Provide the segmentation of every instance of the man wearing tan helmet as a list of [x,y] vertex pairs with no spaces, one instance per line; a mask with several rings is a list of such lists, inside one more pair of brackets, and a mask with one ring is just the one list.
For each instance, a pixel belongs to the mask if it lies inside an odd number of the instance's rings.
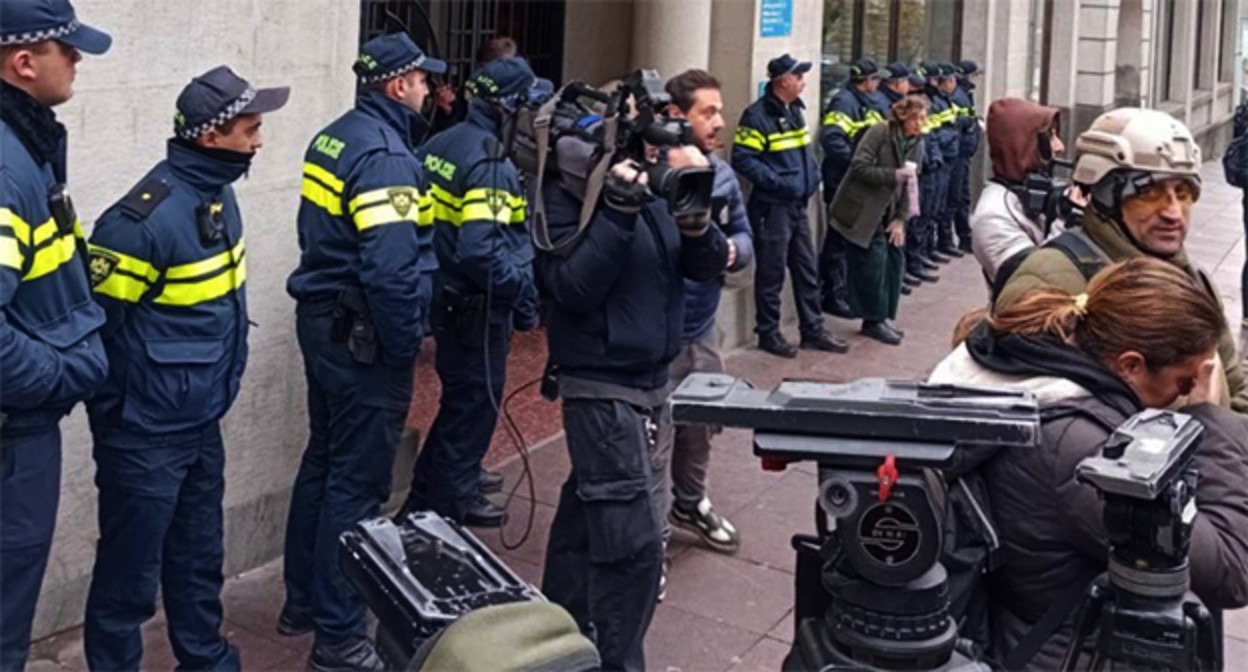
[[[1169,115],[1155,110],[1124,108],[1103,114],[1076,141],[1077,158],[1073,180],[1090,198],[1078,227],[1064,233],[1031,254],[1005,283],[994,305],[997,311],[1015,302],[1032,289],[1042,285],[1055,286],[1074,294],[1084,291],[1089,278],[1106,264],[1147,255],[1171,262],[1196,279],[1220,302],[1218,293],[1209,277],[1189,260],[1183,244],[1191,225],[1192,207],[1201,194],[1201,153],[1189,129]],[[1218,349],[1231,407],[1241,413],[1248,413],[1248,396],[1235,344],[1229,330],[1224,330]]]

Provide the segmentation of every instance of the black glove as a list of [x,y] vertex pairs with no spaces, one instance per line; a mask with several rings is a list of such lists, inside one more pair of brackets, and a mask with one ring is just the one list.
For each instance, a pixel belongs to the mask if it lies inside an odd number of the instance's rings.
[[[635,214],[639,212],[642,205],[649,201],[652,196],[647,186],[635,180],[629,181],[616,174],[618,166],[614,166],[607,173],[604,179],[603,198],[607,205],[618,211],[628,214]],[[638,180],[641,174],[637,174]]]

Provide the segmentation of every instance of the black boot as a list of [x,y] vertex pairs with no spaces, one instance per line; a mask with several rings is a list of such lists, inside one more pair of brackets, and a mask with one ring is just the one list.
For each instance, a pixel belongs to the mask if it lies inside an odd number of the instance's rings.
[[295,637],[310,633],[316,628],[310,612],[296,609],[289,604],[284,604],[279,616],[276,630],[280,635],[288,637]]
[[930,260],[940,264],[946,264],[952,261],[952,257],[942,254],[940,250],[933,250],[927,255]]
[[925,269],[918,269],[912,273],[913,275],[923,282],[934,283],[939,280],[939,275]]
[[900,290],[901,295],[907,296],[911,295],[913,291],[912,287],[908,284],[903,284]]
[[903,278],[903,289],[917,287],[922,284],[922,280],[916,275],[914,271],[907,270]]
[[948,244],[937,247],[937,253],[953,258],[962,258],[965,253],[961,250],[951,244]]
[[922,259],[920,262],[921,267],[926,270],[935,271],[941,268],[940,264],[937,263],[929,259]]
[[787,341],[779,332],[771,334],[763,335],[759,335],[759,348],[764,351],[777,356],[785,358],[795,358],[797,355],[797,348]]
[[905,331],[897,327],[897,325],[891,320],[886,319],[884,322],[885,326],[899,335],[903,337],[905,336]]
[[804,335],[801,340],[801,349],[814,350],[836,353],[844,353],[848,351],[849,347],[847,342],[832,335],[826,332],[819,332],[808,337]]
[[833,296],[823,300],[821,304],[822,311],[840,318],[850,319],[854,317],[853,312],[845,299],[839,296]]
[[902,339],[901,335],[890,329],[889,329],[885,321],[865,320],[860,332],[862,335],[888,345],[899,345]]

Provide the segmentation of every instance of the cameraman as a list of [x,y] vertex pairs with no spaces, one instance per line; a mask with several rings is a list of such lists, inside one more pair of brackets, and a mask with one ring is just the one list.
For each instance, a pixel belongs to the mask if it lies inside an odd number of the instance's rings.
[[[562,489],[551,530],[542,585],[545,595],[568,610],[599,648],[604,669],[640,670],[645,666],[643,640],[656,605],[662,554],[662,515],[651,501],[652,459],[668,389],[670,364],[680,351],[684,309],[684,279],[708,283],[727,267],[729,247],[723,233],[706,215],[675,220],[666,202],[656,199],[647,187],[649,177],[643,166],[620,152],[606,177],[601,200],[582,236],[565,255],[539,252],[535,266],[547,296],[553,300],[548,337],[552,365],[557,369],[564,424],[572,470]],[[562,179],[545,184],[544,195],[551,240],[564,239],[578,229],[583,191],[565,168]],[[669,150],[667,157],[670,168],[708,167],[706,156],[692,146]],[[561,169],[586,142],[571,135],[555,143]]]
[[[1004,553],[1002,568],[992,576],[994,655],[1006,656],[1049,611],[1077,602],[1088,583],[1105,570],[1110,541],[1102,519],[1103,504],[1094,488],[1076,480],[1075,467],[1083,458],[1095,455],[1116,427],[1144,408],[1167,408],[1184,394],[1190,404],[1180,410],[1197,418],[1206,429],[1192,465],[1198,470],[1197,507],[1189,554],[1191,588],[1212,611],[1248,605],[1248,421],[1214,403],[1222,393],[1213,358],[1225,322],[1218,304],[1192,278],[1174,265],[1148,257],[1111,265],[1093,278],[1084,294],[1073,296],[1057,288],[1034,289],[981,326],[935,369],[930,382],[981,385],[1015,385],[1033,391],[1042,405],[1042,424],[1037,448],[998,451],[982,468]],[[1069,621],[1043,644],[1028,669],[1057,669],[1073,635]]]
[[990,285],[1002,274],[1007,279],[1033,248],[1064,228],[1064,223],[1047,221],[1042,212],[1028,211],[1018,196],[1029,174],[1049,174],[1052,159],[1061,156],[1065,149],[1060,137],[1060,112],[1056,108],[1041,106],[1026,100],[1008,98],[992,102],[988,113],[987,132],[993,177],[984,187],[971,219],[973,250]]

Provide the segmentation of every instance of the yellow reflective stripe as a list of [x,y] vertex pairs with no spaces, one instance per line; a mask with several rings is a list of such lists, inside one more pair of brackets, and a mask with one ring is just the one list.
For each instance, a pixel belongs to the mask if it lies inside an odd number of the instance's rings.
[[0,267],[5,267],[20,271],[24,263],[24,257],[20,249],[16,239],[8,236],[0,235]]
[[502,207],[496,211],[488,204],[483,202],[465,204],[461,214],[461,221],[455,224],[460,225],[465,222],[478,222],[483,221],[507,224],[511,222],[513,209],[509,207]]
[[333,216],[342,216],[341,197],[320,183],[305,176],[302,182],[301,195],[315,205],[326,211]]
[[30,247],[37,247],[58,235],[58,227],[53,219],[49,218],[47,221],[35,228],[31,237],[30,242]]
[[810,143],[809,135],[804,128],[799,131],[793,132],[786,134],[779,134],[785,137],[778,139],[772,139],[769,136],[769,149],[774,152],[777,152],[801,148],[806,146]]
[[362,231],[377,226],[405,222],[411,222],[420,225],[423,219],[432,225],[432,207],[417,189],[411,186],[394,186],[369,191],[359,195],[350,202],[348,209],[353,215],[353,220],[358,230]]
[[175,280],[202,276],[224,267],[237,263],[245,250],[245,241],[240,240],[232,250],[219,253],[211,257],[195,262],[173,266],[167,269],[165,277],[169,280]]
[[429,194],[436,200],[441,201],[447,205],[454,207],[462,205],[463,199],[454,195],[449,191],[437,184],[430,184]]
[[76,242],[72,233],[56,239],[50,244],[34,252],[33,261],[28,271],[23,278],[23,281],[30,281],[49,274],[55,271],[61,266],[74,258],[76,250]]
[[428,192],[420,195],[419,205],[418,226],[433,226],[435,219],[435,214],[436,202]]
[[758,130],[742,126],[736,130],[734,137],[734,144],[759,151],[764,151],[766,141],[764,136]]
[[192,282],[172,282],[166,284],[161,294],[153,301],[159,304],[181,306],[191,306],[217,299],[242,287],[246,279],[246,259],[241,259],[238,264],[211,278]]
[[14,231],[16,239],[22,244],[28,247],[30,246],[31,232],[31,228],[27,222],[9,208],[0,208],[0,226],[6,226],[10,228]]
[[109,275],[93,288],[93,292],[111,297],[115,299],[136,304],[150,287],[147,283],[131,276],[114,272]]
[[95,244],[89,244],[89,250],[92,255],[100,254],[116,261],[115,270],[122,270],[135,276],[145,278],[150,282],[155,282],[159,277],[159,271],[150,263],[139,258],[124,254],[103,246]]
[[344,188],[344,182],[328,171],[313,163],[309,162],[305,162],[304,167],[304,175],[315,179],[327,186],[332,190],[340,194]]
[[855,137],[861,128],[860,124],[841,111],[831,111],[826,114],[823,120],[823,126],[834,126],[839,128],[851,138]]

